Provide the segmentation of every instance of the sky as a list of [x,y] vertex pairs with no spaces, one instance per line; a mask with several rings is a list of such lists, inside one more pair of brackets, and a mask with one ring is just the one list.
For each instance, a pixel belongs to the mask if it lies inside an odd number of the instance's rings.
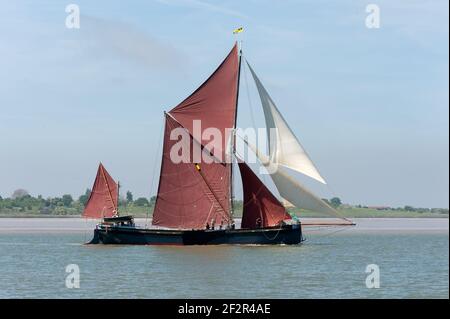
[[[105,1],[48,1],[0,1],[0,196],[9,197],[15,189],[24,188],[33,195],[60,196],[67,193],[77,197],[92,185],[98,164],[101,160],[113,177],[121,181],[123,189],[132,191],[136,197],[156,194],[161,152],[161,136],[164,110],[169,110],[185,98],[210,75],[231,48],[236,38],[231,32],[242,25],[244,32],[239,35],[245,57],[251,64],[325,179],[329,186],[316,185],[302,176],[296,176],[322,197],[338,196],[345,202],[353,204],[430,207],[449,207],[449,103],[448,0],[330,1],[307,0],[301,1],[215,1],[209,0]],[[241,79],[238,124],[244,128],[254,122],[260,127],[264,126],[261,107],[249,72],[243,69]],[[81,13],[79,29],[66,29],[66,6],[71,3],[78,4]],[[368,3],[377,4],[380,9],[380,28],[367,28],[365,23]]]

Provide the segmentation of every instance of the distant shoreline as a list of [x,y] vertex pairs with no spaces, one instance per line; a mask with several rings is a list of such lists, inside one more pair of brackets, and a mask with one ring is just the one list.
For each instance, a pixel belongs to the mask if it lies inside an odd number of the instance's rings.
[[[11,197],[5,198],[0,197],[0,218],[80,218],[90,194],[90,189],[86,190],[86,193],[75,200],[68,194],[62,195],[62,197],[44,198],[42,196],[34,197],[28,194],[26,190],[20,189],[15,191]],[[293,216],[301,218],[326,218],[331,216],[348,218],[352,219],[357,218],[449,218],[449,208],[433,208],[427,207],[423,208],[406,205],[402,207],[378,206],[354,205],[343,203],[337,196],[330,199],[322,199],[337,211],[328,210],[328,215],[304,209],[300,209],[295,207],[286,207],[287,211]],[[151,197],[150,200],[142,197],[133,200],[131,192],[127,192],[127,199],[119,202],[118,212],[122,215],[131,215],[137,218],[141,218],[151,217],[155,208],[156,196]],[[242,200],[235,200],[233,206],[233,217],[238,218],[242,216],[243,204]]]
[[[391,218],[422,219],[426,218],[435,219],[449,219],[449,215],[447,214],[428,213],[420,214],[410,214],[406,212],[402,214],[394,214],[391,216],[385,213],[378,214],[369,214],[362,216],[358,215],[346,214],[342,217],[351,218]],[[53,215],[31,214],[0,214],[0,219],[5,218],[29,218],[33,219],[50,218],[48,219],[59,218],[63,219],[84,218],[80,215]],[[331,217],[321,216],[315,216],[309,213],[305,213],[304,215],[297,215],[298,218],[310,218],[325,219]],[[136,218],[147,218],[147,216],[140,214],[132,215],[134,214],[128,214],[133,216]],[[241,216],[237,214],[236,218],[241,218]],[[148,218],[150,219],[153,217],[149,214]],[[128,215],[125,211],[122,215]]]
[[[347,227],[323,227],[305,224],[318,219],[312,218],[304,218],[305,225],[303,227],[306,234],[312,234],[333,231],[336,229],[346,230],[345,233],[377,232],[394,233],[414,232],[423,233],[443,233],[448,234],[449,228],[448,218],[354,218],[355,226]],[[58,218],[50,217],[48,218],[4,218],[0,219],[0,234],[29,233],[77,233],[90,234],[99,220],[86,219],[84,218],[66,218],[68,217]],[[140,218],[136,218],[136,224],[141,227],[152,228],[151,219]],[[236,225],[240,228],[241,219],[236,217]]]

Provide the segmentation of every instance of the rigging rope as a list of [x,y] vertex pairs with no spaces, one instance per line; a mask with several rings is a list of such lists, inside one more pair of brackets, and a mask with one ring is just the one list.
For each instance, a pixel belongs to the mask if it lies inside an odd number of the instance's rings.
[[256,128],[256,126],[254,116],[253,108],[249,91],[247,75],[245,64],[243,68],[244,74],[244,80],[245,82],[247,99],[249,104],[250,114],[251,119],[253,127]]
[[84,235],[84,243],[86,243],[86,237],[87,223],[87,218],[86,217],[84,218],[85,220]]
[[[155,179],[157,160],[157,155],[159,155],[158,151],[155,152],[153,167],[151,180],[152,182],[150,188],[150,202],[151,204],[151,199],[153,195],[154,177]],[[163,152],[162,147],[162,133],[164,129],[164,122],[166,121],[161,121],[159,133],[159,139],[158,137],[159,144],[157,150],[161,149],[161,152]],[[146,215],[145,224],[145,228],[147,228],[150,208],[147,211]],[[156,200],[153,206],[153,210],[156,203]]]
[[[341,226],[341,227],[334,231],[327,233],[326,233],[322,235],[317,235],[316,237],[322,238],[330,236],[350,229],[349,228],[348,226]],[[329,226],[316,226],[319,227],[336,227],[331,225]],[[304,227],[303,228],[304,230]]]
[[265,231],[263,231],[263,233],[266,239],[269,239],[267,240],[271,241],[275,240],[278,236],[281,230],[281,227],[278,228],[280,229],[278,229],[276,234],[272,238],[270,237],[266,234],[265,235]]
[[[254,115],[253,106],[250,94],[248,83],[247,73],[245,65],[244,66],[243,68],[244,72],[244,80],[246,88],[246,93],[250,111],[250,115],[253,127],[256,129],[258,129],[257,128]],[[266,174],[262,174],[262,177],[264,184],[267,184],[267,179]],[[246,62],[248,61],[246,60],[245,60]],[[241,139],[243,139],[242,136]]]

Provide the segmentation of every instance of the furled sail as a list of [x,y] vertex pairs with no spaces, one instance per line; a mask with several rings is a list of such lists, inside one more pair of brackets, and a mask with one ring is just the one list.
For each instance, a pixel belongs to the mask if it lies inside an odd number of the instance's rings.
[[274,163],[270,161],[269,157],[263,154],[253,145],[247,142],[246,143],[253,152],[254,152],[265,167],[269,167],[268,171],[282,198],[285,199],[300,209],[304,209],[326,214],[335,217],[342,218],[338,212],[324,201],[319,198],[293,178],[289,176],[285,168],[280,166],[274,167]]
[[[247,61],[247,64],[251,72],[257,87],[262,104],[266,123],[268,138],[270,160],[275,163],[283,165],[310,177],[322,183],[327,184],[292,131],[259,79]],[[273,134],[270,129],[276,129]]]
[[245,162],[240,162],[239,167],[242,179],[244,196],[242,221],[241,228],[250,228],[267,227],[279,225],[280,221],[291,219],[291,216],[286,211],[284,207],[259,179]]
[[[216,157],[225,161],[225,154],[227,142],[230,136],[230,132],[226,130],[234,127],[235,123],[236,104],[238,85],[238,73],[239,63],[237,44],[235,44],[231,51],[225,59],[210,77],[195,91],[187,98],[177,106],[168,112],[203,145],[207,144],[203,137],[198,138],[194,129],[194,121],[201,121],[201,134],[206,129],[211,128],[218,129],[223,139],[220,144],[220,150],[216,150],[209,149],[209,151],[213,151]],[[206,139],[211,138],[207,135]]]
[[[167,113],[165,128],[162,161],[158,193],[153,216],[152,225],[182,229],[203,229],[208,225],[226,225],[231,221],[229,215],[229,196],[230,164],[214,162],[209,151],[202,147],[202,161],[196,163],[193,159],[193,152],[181,152],[180,160],[176,163],[171,156],[171,151],[177,142],[177,149],[187,150],[193,150],[194,143],[198,143],[185,129]],[[176,140],[171,140],[170,136],[172,131],[177,128],[185,130],[188,139],[180,137]]]
[[109,174],[100,162],[98,169],[96,178],[89,198],[82,215],[85,217],[96,218],[111,217],[117,214],[118,197],[118,185]]

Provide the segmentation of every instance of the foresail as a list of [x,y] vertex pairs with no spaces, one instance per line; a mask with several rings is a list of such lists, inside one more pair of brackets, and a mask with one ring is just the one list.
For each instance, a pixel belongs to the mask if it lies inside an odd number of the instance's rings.
[[324,201],[319,198],[297,181],[292,178],[283,167],[279,166],[275,167],[268,157],[260,152],[255,146],[247,142],[246,143],[249,147],[257,156],[263,165],[268,168],[268,171],[282,198],[290,202],[298,208],[326,214],[335,217],[342,218],[338,212]]
[[334,209],[325,202],[316,196],[302,185],[290,176],[289,176],[284,168],[279,167],[275,173],[270,174],[273,181],[282,197],[291,203],[295,206],[302,209],[310,210],[315,212],[322,213],[332,216],[336,217],[340,217],[336,210]]
[[[320,174],[317,169],[300,143],[277,108],[275,104],[248,62],[246,62],[251,72],[257,87],[261,101],[265,117],[268,137],[270,160],[275,163],[280,164],[297,171],[314,179],[322,183],[326,184],[325,180]],[[275,129],[276,134],[271,134],[271,129]]]

